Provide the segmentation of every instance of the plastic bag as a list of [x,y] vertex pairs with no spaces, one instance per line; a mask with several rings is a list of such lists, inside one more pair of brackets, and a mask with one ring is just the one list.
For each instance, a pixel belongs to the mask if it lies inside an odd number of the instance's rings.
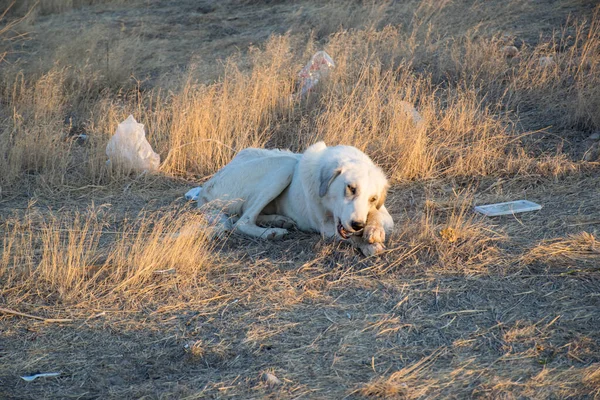
[[119,124],[115,133],[108,142],[106,149],[106,153],[109,158],[107,163],[112,167],[120,168],[125,171],[134,171],[138,172],[149,171],[157,171],[160,164],[160,156],[154,152],[151,146],[145,137],[144,125],[137,122],[131,114],[126,120]]
[[324,51],[319,51],[314,54],[309,63],[302,69],[298,75],[300,80],[301,89],[299,94],[304,95],[309,91],[318,83],[320,79],[328,75],[331,69],[335,68],[335,65],[331,57]]
[[404,101],[400,101],[400,105],[404,112],[411,120],[414,126],[419,127],[421,127],[424,123],[423,119],[421,115],[416,109],[413,105],[408,102]]
[[185,193],[185,198],[188,200],[194,200],[194,201],[198,200],[200,194],[202,189],[202,187],[196,187],[192,189]]

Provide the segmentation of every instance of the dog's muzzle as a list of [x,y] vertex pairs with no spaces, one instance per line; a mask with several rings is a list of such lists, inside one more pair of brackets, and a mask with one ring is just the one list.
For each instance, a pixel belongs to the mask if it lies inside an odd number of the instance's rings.
[[350,231],[346,230],[340,220],[338,220],[337,229],[337,231],[340,237],[345,240],[354,235],[359,236],[362,234],[363,230],[362,228],[360,231]]

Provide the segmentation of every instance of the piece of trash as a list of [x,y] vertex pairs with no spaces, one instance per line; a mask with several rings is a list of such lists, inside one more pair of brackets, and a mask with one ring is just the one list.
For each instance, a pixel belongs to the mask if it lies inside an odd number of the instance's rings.
[[21,376],[22,379],[28,382],[34,381],[34,380],[38,378],[51,377],[56,377],[60,375],[62,373],[58,372],[55,372],[51,373],[41,373],[25,376]]
[[274,386],[278,386],[282,384],[282,381],[273,374],[268,372],[266,372],[262,374],[262,378],[267,384],[268,385],[272,387]]
[[131,114],[126,120],[119,124],[115,133],[108,142],[106,149],[106,153],[109,159],[106,165],[123,169],[125,171],[134,171],[138,172],[158,170],[160,163],[160,156],[154,152],[151,146],[145,136],[144,125],[137,122]]
[[552,56],[545,56],[540,58],[538,63],[540,67],[549,67],[554,65],[555,63],[555,62]]
[[401,107],[405,113],[405,114],[411,118],[413,125],[417,126],[418,127],[422,125],[423,123],[423,119],[419,112],[416,109],[411,103],[405,101],[401,101],[400,104]]
[[299,94],[303,95],[312,89],[319,81],[321,79],[327,76],[331,70],[335,67],[335,64],[331,57],[324,51],[317,51],[312,57],[309,63],[299,72],[298,76],[300,80],[301,89]]
[[167,274],[169,275],[176,274],[176,270],[175,268],[171,268],[171,269],[162,270],[158,270],[154,271],[154,274],[160,274],[158,275]]
[[194,188],[185,193],[185,198],[188,200],[194,200],[194,201],[198,200],[199,195],[202,189],[203,188],[199,186],[199,187]]
[[74,139],[78,145],[83,145],[88,141],[89,137],[87,134],[79,134],[75,136],[74,135]]
[[478,212],[487,216],[495,216],[515,214],[517,213],[540,210],[542,206],[536,203],[526,200],[520,200],[516,201],[513,201],[501,203],[477,206],[473,209]]

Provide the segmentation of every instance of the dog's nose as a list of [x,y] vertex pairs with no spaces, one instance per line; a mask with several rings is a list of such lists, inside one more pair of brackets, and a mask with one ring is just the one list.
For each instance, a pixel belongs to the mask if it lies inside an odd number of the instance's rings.
[[352,221],[351,224],[352,229],[355,231],[359,231],[363,229],[365,225],[365,223],[357,221]]

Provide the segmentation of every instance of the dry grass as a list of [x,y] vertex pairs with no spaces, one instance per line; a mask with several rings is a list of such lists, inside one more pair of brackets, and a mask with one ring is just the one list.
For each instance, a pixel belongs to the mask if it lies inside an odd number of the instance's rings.
[[[594,105],[599,99],[597,50],[600,42],[596,13],[591,22],[570,22],[554,42],[542,42],[532,49],[522,47],[518,61],[503,59],[497,39],[473,39],[473,32],[463,40],[438,40],[424,51],[419,48],[423,33],[423,23],[417,18],[409,31],[391,27],[342,32],[332,36],[325,48],[338,63],[332,79],[305,104],[291,101],[296,67],[317,44],[312,42],[299,55],[287,36],[271,38],[263,49],[251,52],[250,67],[242,71],[233,60],[227,62],[220,82],[208,85],[195,83],[193,66],[175,92],[166,93],[160,88],[144,91],[129,78],[140,61],[142,42],[138,33],[111,39],[102,26],[88,30],[67,45],[58,46],[54,57],[58,64],[36,78],[5,74],[4,91],[12,116],[6,118],[3,143],[4,185],[19,179],[22,172],[44,170],[45,180],[62,184],[72,179],[68,164],[80,164],[80,153],[65,136],[79,129],[91,134],[90,156],[81,172],[87,176],[87,183],[96,182],[102,175],[99,157],[117,123],[130,113],[147,125],[151,142],[166,160],[163,171],[174,175],[208,175],[222,166],[241,148],[269,144],[301,150],[319,138],[333,144],[342,141],[368,151],[397,181],[455,176],[472,176],[523,173],[560,174],[574,167],[563,158],[533,160],[521,146],[518,127],[514,112],[524,104],[532,104],[548,122],[564,127],[598,127]],[[563,49],[550,67],[539,67],[539,59],[550,47]],[[404,110],[406,103],[415,105],[425,121],[415,127]],[[436,62],[434,71],[418,72],[420,64]],[[101,89],[125,84],[125,92],[111,93]],[[77,126],[73,127],[66,115],[77,115]],[[561,98],[561,102],[547,103],[547,99]],[[41,132],[24,135],[33,129]]]
[[529,250],[525,255],[523,261],[526,264],[530,264],[543,262],[550,267],[555,267],[566,268],[573,273],[586,268],[597,269],[600,258],[600,250],[598,241],[594,234],[585,231],[578,234],[572,235],[566,238],[559,238],[546,240]]
[[[6,15],[12,6],[12,4],[4,8],[0,16],[0,22],[3,26],[0,29],[0,63],[5,60],[7,53],[8,55],[7,43],[11,43],[15,39],[15,35],[13,34],[12,30],[15,26],[19,24],[20,20],[14,20],[7,23],[3,23]],[[19,35],[16,36],[19,37]]]
[[89,6],[111,4],[122,4],[126,2],[123,0],[40,0],[22,0],[18,1],[8,0],[2,0],[0,3],[0,9],[4,9],[8,7],[9,4],[14,3],[10,14],[18,15],[29,14],[28,17],[35,19],[36,16],[68,12],[74,9]]
[[[474,3],[415,0],[404,2],[223,2],[83,1],[19,2],[0,18],[0,231],[0,310],[4,343],[0,343],[0,397],[223,398],[576,398],[599,397],[598,241],[597,162],[581,161],[600,122],[597,111],[600,104],[600,8],[588,1],[540,4],[517,0]],[[384,255],[364,259],[348,246],[298,232],[282,242],[267,243],[236,236],[213,241],[208,224],[180,196],[217,170],[244,147],[286,147],[299,152],[317,140],[354,145],[369,154],[386,172],[393,184],[387,202],[397,226]],[[145,125],[148,140],[161,157],[160,173],[132,177],[106,169],[105,146],[118,124],[130,114]],[[304,99],[297,96],[297,71],[321,48],[336,61],[334,72]],[[545,204],[542,212],[492,219],[473,214],[472,205],[527,197]],[[25,384],[18,374],[63,371],[61,378]],[[518,56],[506,57],[502,47],[515,44]],[[410,110],[414,106],[423,119],[417,122]]]
[[[389,49],[390,45],[405,40],[399,32],[389,29],[382,32],[366,31],[334,36],[327,48],[338,62],[335,75],[322,90],[305,104],[292,101],[290,97],[294,89],[292,48],[286,37],[270,39],[264,50],[254,50],[250,72],[243,72],[230,60],[221,81],[211,85],[197,84],[190,76],[176,93],[165,93],[159,89],[141,92],[139,86],[118,95],[102,94],[95,104],[90,102],[102,85],[125,80],[109,74],[110,67],[94,70],[91,65],[55,67],[32,82],[19,75],[4,84],[13,115],[5,120],[4,136],[11,136],[2,140],[5,168],[9,173],[3,176],[4,185],[17,180],[24,171],[43,170],[46,181],[64,183],[74,178],[78,184],[83,184],[80,174],[69,174],[69,164],[80,163],[81,150],[73,147],[69,134],[83,129],[91,136],[89,154],[81,173],[87,175],[87,183],[97,182],[101,175],[100,158],[111,132],[130,113],[147,125],[150,141],[164,158],[163,172],[176,175],[207,175],[219,169],[241,148],[269,143],[298,150],[319,139],[331,143],[343,141],[366,151],[385,167],[392,179],[397,181],[455,176],[473,176],[540,172],[558,175],[573,168],[572,164],[557,155],[547,167],[548,161],[531,159],[522,148],[508,114],[502,119],[477,95],[482,88],[454,85],[441,89],[432,83],[430,76],[415,74],[405,67],[395,70],[383,64],[377,49]],[[425,121],[415,127],[404,110],[406,102],[415,104]],[[126,67],[129,54],[125,46],[122,52],[115,52],[114,64]],[[65,115],[78,114],[79,126],[65,125]],[[529,80],[545,86],[548,75],[542,74]],[[499,77],[489,76],[492,82]]]
[[[121,229],[109,223],[110,213],[103,208],[86,210],[82,213],[41,214],[28,209],[24,215],[8,218],[2,227],[5,234],[3,241],[1,278],[20,296],[28,297],[30,288],[35,288],[35,295],[51,296],[57,301],[69,303],[86,302],[94,303],[101,302],[107,296],[123,296],[134,301],[150,297],[166,295],[176,284],[181,289],[187,287],[191,290],[198,284],[199,272],[209,267],[214,260],[213,250],[214,242],[209,240],[210,227],[197,216],[175,212],[143,212],[133,217],[131,222],[123,221]],[[177,279],[168,279],[172,274]]]
[[[71,179],[67,164],[80,163],[80,153],[65,136],[74,131],[85,130],[92,136],[89,161],[81,172],[87,175],[88,182],[96,182],[102,174],[98,159],[117,123],[130,113],[147,125],[151,142],[166,160],[163,169],[166,173],[206,175],[220,168],[241,148],[271,144],[299,150],[318,139],[333,143],[343,141],[365,150],[384,166],[394,180],[426,179],[447,176],[472,176],[539,172],[557,175],[574,167],[557,155],[552,161],[531,159],[521,147],[517,122],[511,112],[524,104],[532,104],[560,126],[598,127],[593,111],[600,95],[594,91],[598,84],[598,62],[595,58],[600,41],[596,17],[591,23],[575,22],[565,26],[556,43],[542,42],[532,49],[522,48],[517,62],[503,59],[497,39],[472,39],[472,33],[463,41],[435,41],[424,51],[418,47],[423,24],[417,19],[410,31],[391,27],[342,32],[332,36],[326,47],[336,61],[337,67],[331,80],[304,105],[288,99],[294,90],[295,68],[317,44],[311,41],[305,51],[298,56],[288,37],[272,38],[262,50],[254,49],[248,71],[242,71],[233,60],[228,62],[219,83],[207,85],[195,83],[193,67],[175,93],[166,93],[160,88],[142,92],[139,85],[126,84],[139,62],[142,41],[137,33],[110,39],[101,25],[88,30],[67,45],[59,46],[54,55],[58,65],[31,80],[21,75],[5,74],[4,92],[13,115],[5,120],[4,136],[11,131],[11,139],[2,139],[4,169],[10,172],[2,177],[5,185],[17,179],[23,171],[44,170],[47,181],[63,183]],[[549,46],[564,49],[551,67],[540,67],[538,60]],[[404,111],[406,103],[415,104],[425,121],[416,128]],[[417,65],[434,62],[438,66],[430,73],[414,72]],[[102,87],[126,85],[126,93],[106,93]],[[76,127],[64,115],[77,115]],[[23,130],[44,130],[23,137]],[[549,98],[562,98],[560,103],[546,103]],[[437,83],[442,78],[446,80],[445,88]]]

